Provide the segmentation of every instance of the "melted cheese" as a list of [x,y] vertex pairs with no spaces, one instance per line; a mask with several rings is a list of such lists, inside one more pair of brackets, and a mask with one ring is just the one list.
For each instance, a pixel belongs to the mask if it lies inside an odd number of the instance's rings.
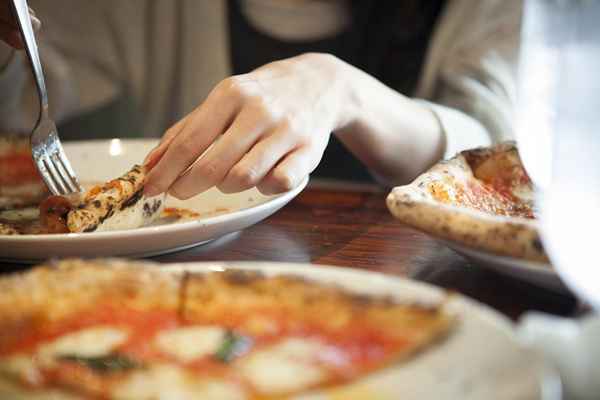
[[137,371],[129,375],[126,380],[116,385],[112,391],[112,397],[119,399],[144,400],[164,399],[191,400],[199,399],[206,400],[232,400],[245,399],[243,392],[236,385],[217,379],[202,379],[187,373],[180,367],[169,365],[155,365],[149,368]]
[[214,353],[218,350],[222,343],[225,332],[223,328],[212,326],[195,326],[170,330],[161,332],[155,339],[155,344],[161,351],[174,357],[183,362],[189,362],[194,360]]
[[0,211],[0,218],[10,222],[16,222],[34,220],[39,218],[39,209],[36,207],[28,207],[26,208],[12,209]]
[[61,336],[53,341],[43,344],[38,351],[38,358],[41,363],[46,364],[52,364],[55,358],[62,355],[74,355],[84,357],[98,357],[110,354],[116,347],[125,342],[128,336],[126,331],[112,327],[106,327],[96,326]]
[[291,338],[264,349],[254,352],[246,358],[242,358],[236,367],[239,371],[260,393],[272,395],[300,390],[316,384],[323,381],[327,376],[326,370],[317,364],[319,355],[327,351],[327,347],[315,339]]

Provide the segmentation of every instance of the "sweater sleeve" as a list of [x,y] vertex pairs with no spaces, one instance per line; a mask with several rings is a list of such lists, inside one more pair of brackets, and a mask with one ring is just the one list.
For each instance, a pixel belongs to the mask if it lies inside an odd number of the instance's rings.
[[[89,29],[82,30],[82,22],[75,24],[71,14],[63,11],[69,8],[70,2],[63,0],[44,2],[34,0],[30,2],[42,21],[42,30],[36,35],[49,99],[50,116],[58,123],[96,107],[116,97],[119,91],[119,81],[116,73],[107,73],[118,69],[102,60],[109,59],[103,50],[111,40],[103,30],[103,14],[98,11],[98,7],[82,7],[79,20],[97,18],[96,24],[88,24]],[[0,70],[0,132],[29,133],[33,129],[39,114],[39,98],[28,59],[24,51],[14,51],[4,68]],[[94,47],[95,51],[89,48]]]
[[516,98],[516,76],[521,14],[521,1],[490,0],[476,3],[458,0],[452,3],[444,17],[447,21],[441,26],[429,55],[429,65],[417,94],[426,100],[438,118],[446,137],[446,157],[468,148],[487,145],[513,137],[512,113]]

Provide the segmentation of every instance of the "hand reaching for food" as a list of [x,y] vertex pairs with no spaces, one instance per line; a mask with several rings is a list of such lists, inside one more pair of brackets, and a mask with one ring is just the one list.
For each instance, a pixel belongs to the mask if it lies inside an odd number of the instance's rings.
[[224,192],[236,192],[256,186],[264,193],[273,194],[294,188],[317,166],[328,142],[330,133],[343,124],[344,88],[337,59],[327,55],[309,54],[268,64],[248,74],[231,77],[218,84],[201,105],[167,131],[160,145],[147,156],[146,165],[152,169],[146,183],[146,192],[151,195],[166,191],[178,198],[186,199],[215,185]]
[[[219,83],[202,104],[166,132],[160,144],[146,157],[145,164],[150,170],[145,188],[149,197],[165,191],[180,199],[187,199],[214,186],[227,193],[242,191],[256,186],[264,194],[280,193],[296,187],[319,164],[332,132],[375,175],[392,184],[409,180],[436,161],[443,153],[443,135],[437,120],[428,108],[390,89],[372,77],[331,55],[313,53],[271,63],[247,74],[230,77]],[[408,150],[399,154],[398,149]]]

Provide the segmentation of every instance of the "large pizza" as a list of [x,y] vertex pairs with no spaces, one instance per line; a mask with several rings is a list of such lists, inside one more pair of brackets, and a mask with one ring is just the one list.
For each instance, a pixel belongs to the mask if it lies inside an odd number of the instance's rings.
[[336,287],[293,276],[269,276],[250,271],[209,272],[205,273],[172,272],[149,265],[115,260],[105,261],[66,260],[36,268],[28,273],[0,278],[0,398],[103,399],[278,399],[316,389],[325,390],[358,381],[373,372],[407,361],[408,356],[418,356],[450,331],[455,321],[441,305],[401,303],[388,297],[357,295]]
[[479,148],[461,152],[455,157],[437,164],[409,185],[394,188],[387,198],[387,205],[394,216],[409,225],[439,237],[457,242],[471,247],[500,255],[515,257],[533,261],[548,262],[539,237],[534,204],[534,188],[520,160],[517,148],[511,141],[487,148]]

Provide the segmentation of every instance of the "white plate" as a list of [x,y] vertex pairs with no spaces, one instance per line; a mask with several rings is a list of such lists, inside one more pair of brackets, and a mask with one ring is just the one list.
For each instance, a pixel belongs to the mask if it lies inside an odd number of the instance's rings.
[[[318,393],[298,397],[304,400],[329,399],[387,399],[419,400],[436,399],[485,400],[554,399],[552,389],[557,382],[555,376],[539,360],[535,354],[522,348],[517,341],[511,324],[507,319],[485,306],[458,295],[453,295],[448,301],[446,310],[458,316],[458,326],[448,338],[413,359],[373,374],[343,390],[336,390],[328,394]],[[248,263],[215,263],[189,263],[164,265],[166,270],[219,271],[230,269],[260,270],[268,275],[281,274],[294,274],[318,281],[341,286],[353,292],[383,296],[388,295],[401,301],[421,303],[438,303],[447,294],[435,287],[382,274],[336,267],[325,267],[308,264]],[[546,393],[542,398],[542,387]]]
[[570,293],[569,291],[551,265],[512,257],[502,256],[482,251],[451,241],[442,239],[437,239],[454,250],[470,259],[478,265],[490,268],[502,274],[511,276],[519,279],[545,288],[560,293]]
[[[197,220],[184,223],[145,227],[132,230],[121,231],[43,235],[0,236],[0,259],[6,261],[33,262],[54,257],[76,256],[84,257],[121,256],[137,257],[157,255],[191,247],[249,227],[274,213],[290,201],[306,186],[308,178],[300,186],[289,192],[275,196],[266,196],[254,189],[235,194],[224,194],[216,189],[212,189],[186,201],[181,201],[169,197],[166,202],[166,206],[174,206],[187,208],[205,215]],[[133,164],[142,162],[145,156],[156,144],[156,140],[124,140],[115,139],[109,140],[65,143],[64,147],[81,181],[90,182],[104,181],[116,178],[129,169]],[[226,208],[227,212],[214,215],[215,211]]]

